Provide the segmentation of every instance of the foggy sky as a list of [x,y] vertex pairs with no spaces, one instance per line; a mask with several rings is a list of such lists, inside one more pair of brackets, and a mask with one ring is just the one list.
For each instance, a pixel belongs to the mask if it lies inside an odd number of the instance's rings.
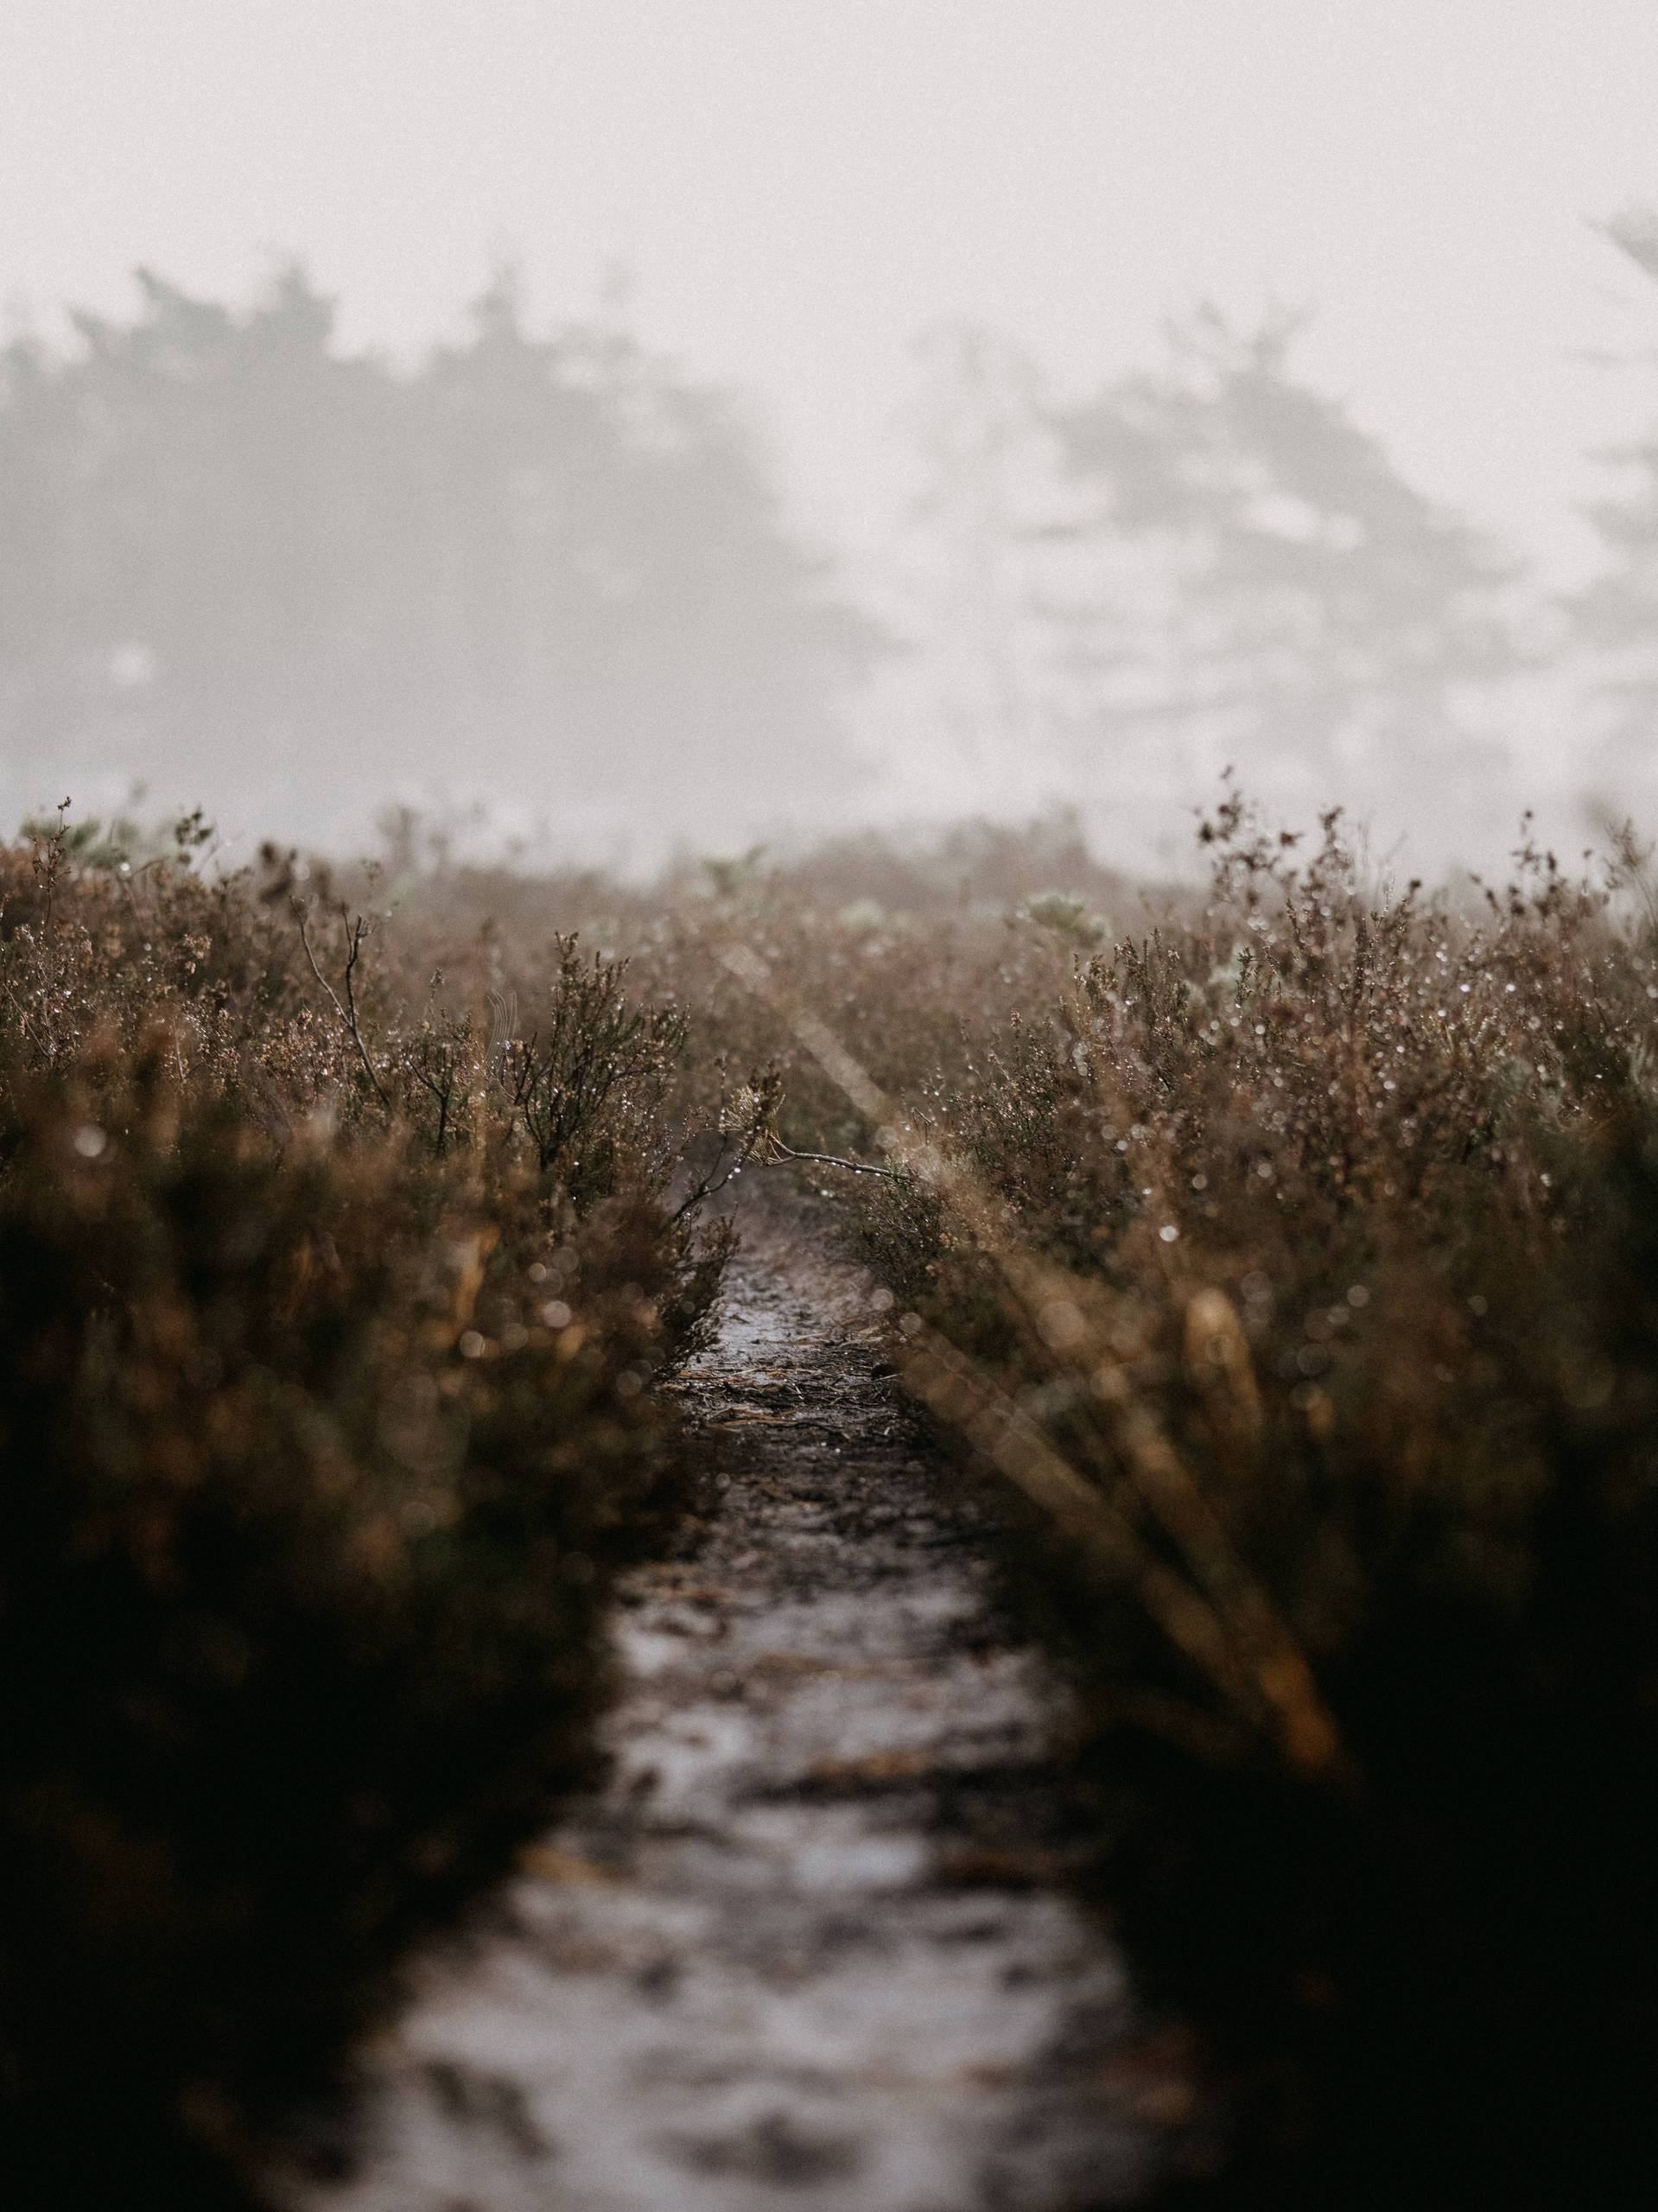
[[1162,315],[1208,294],[1248,318],[1272,295],[1318,306],[1305,367],[1352,403],[1423,486],[1571,569],[1584,547],[1570,511],[1588,486],[1580,454],[1641,418],[1640,386],[1577,357],[1654,338],[1655,309],[1583,219],[1658,191],[1658,10],[1648,0],[7,0],[0,14],[0,290],[46,320],[64,298],[121,309],[138,262],[211,296],[243,297],[276,258],[297,251],[343,302],[346,339],[411,348],[446,327],[500,257],[521,261],[533,307],[548,315],[588,306],[607,264],[632,265],[640,335],[759,395],[802,512],[861,539],[879,536],[891,508],[893,418],[905,401],[906,341],[935,318],[967,314],[1000,324],[1078,385],[1144,359]]

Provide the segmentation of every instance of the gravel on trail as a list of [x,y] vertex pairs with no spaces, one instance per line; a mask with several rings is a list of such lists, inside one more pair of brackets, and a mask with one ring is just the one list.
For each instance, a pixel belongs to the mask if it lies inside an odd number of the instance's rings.
[[864,1280],[833,1257],[810,1203],[748,1176],[720,1341],[683,1386],[718,1444],[715,1502],[689,1555],[630,1573],[619,1592],[619,1695],[606,1722],[607,1780],[524,1856],[521,1872],[467,1929],[421,1961],[404,2016],[364,2055],[353,2172],[289,2182],[295,2212],[1091,2212],[1137,2201],[1155,2180],[1186,2096],[1181,2075],[1140,2031],[1119,1956],[1067,1894],[1064,1770],[1049,1748],[1064,1697],[998,1612],[986,1535],[926,1452],[881,1360]]

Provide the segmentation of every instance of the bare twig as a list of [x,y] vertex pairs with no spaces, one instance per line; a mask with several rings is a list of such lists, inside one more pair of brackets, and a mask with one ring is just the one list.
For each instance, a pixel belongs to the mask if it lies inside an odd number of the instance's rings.
[[738,1133],[738,1141],[734,1148],[731,1132],[721,1132],[719,1148],[708,1170],[698,1179],[669,1218],[670,1226],[675,1225],[708,1198],[725,1188],[753,1154],[755,1136],[753,1128]]
[[295,912],[299,936],[314,977],[327,996],[354,1047],[361,1066],[382,1108],[390,1112],[391,1103],[363,1039],[352,979],[370,929],[365,918],[359,914],[353,924],[348,918],[346,908],[342,905],[340,914],[346,927],[347,951],[344,974],[346,996],[343,1001],[321,969],[309,939],[305,909],[296,906]]
[[872,1175],[896,1179],[899,1171],[873,1164],[816,1152],[796,1150],[774,1135],[771,1141],[772,1147],[772,1158],[777,1160],[829,1165],[855,1173]]

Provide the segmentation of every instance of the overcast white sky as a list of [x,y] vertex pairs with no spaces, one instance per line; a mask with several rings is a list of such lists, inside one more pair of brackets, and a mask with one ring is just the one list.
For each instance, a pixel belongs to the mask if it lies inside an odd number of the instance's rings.
[[589,303],[607,257],[632,259],[642,335],[758,394],[806,511],[861,531],[880,512],[884,439],[905,395],[906,340],[935,317],[967,313],[1005,326],[1067,379],[1082,383],[1149,353],[1159,315],[1206,293],[1246,313],[1272,294],[1317,302],[1320,318],[1306,359],[1430,488],[1566,563],[1580,550],[1566,515],[1585,486],[1581,448],[1639,419],[1647,398],[1640,381],[1587,368],[1579,350],[1658,338],[1658,304],[1584,219],[1658,190],[1658,0],[0,0],[0,289],[46,312],[66,298],[116,307],[140,261],[206,292],[245,294],[275,258],[296,251],[342,299],[353,338],[403,346],[444,327],[503,253],[521,259],[535,308],[549,315]]

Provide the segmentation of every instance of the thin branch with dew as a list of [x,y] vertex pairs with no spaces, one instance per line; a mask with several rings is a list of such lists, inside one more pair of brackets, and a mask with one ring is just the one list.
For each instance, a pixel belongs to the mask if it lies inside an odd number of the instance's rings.
[[346,930],[346,955],[343,977],[346,995],[343,1001],[321,969],[308,936],[306,909],[296,903],[295,910],[299,937],[314,977],[330,1001],[355,1050],[357,1057],[381,1107],[389,1112],[391,1104],[364,1041],[354,993],[353,976],[369,932],[369,924],[360,913],[353,924],[343,904],[339,911]]

